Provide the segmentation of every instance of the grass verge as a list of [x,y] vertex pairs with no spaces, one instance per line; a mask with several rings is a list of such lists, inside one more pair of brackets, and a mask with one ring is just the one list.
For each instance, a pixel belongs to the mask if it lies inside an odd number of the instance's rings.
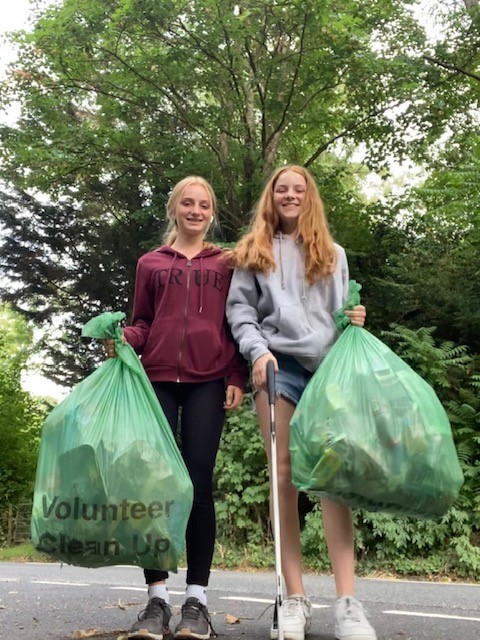
[[9,547],[0,548],[0,562],[22,562],[26,561],[33,562],[47,562],[49,561],[48,557],[38,552],[31,543],[27,543],[22,544]]

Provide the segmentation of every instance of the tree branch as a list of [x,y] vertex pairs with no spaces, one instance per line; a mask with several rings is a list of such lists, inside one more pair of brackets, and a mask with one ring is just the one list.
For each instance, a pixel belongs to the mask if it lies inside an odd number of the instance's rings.
[[427,55],[424,55],[423,58],[426,61],[439,66],[446,69],[446,70],[454,72],[458,74],[464,75],[480,82],[480,75],[474,73],[461,68],[455,65],[446,63],[443,62]]
[[376,109],[368,114],[359,121],[350,124],[342,131],[318,147],[317,149],[304,164],[305,167],[310,166],[329,146],[349,133],[356,130],[363,124],[372,118],[384,112],[388,109],[395,105],[388,105],[390,106]]

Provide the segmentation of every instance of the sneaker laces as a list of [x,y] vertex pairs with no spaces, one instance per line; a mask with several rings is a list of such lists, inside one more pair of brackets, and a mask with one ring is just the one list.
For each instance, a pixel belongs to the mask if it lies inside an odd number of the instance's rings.
[[302,603],[304,598],[297,596],[288,596],[283,602],[283,607],[284,605],[286,615],[296,615],[300,609],[303,613]]
[[346,598],[345,602],[346,606],[344,612],[344,618],[358,623],[362,622],[363,618],[363,614],[362,607],[361,603],[355,601],[350,598]]
[[145,608],[137,616],[139,621],[142,621],[146,619],[159,617],[159,613],[163,615],[169,608],[169,606],[166,602],[159,598],[152,598],[147,604]]
[[[287,609],[291,609],[288,613],[297,613],[297,606],[304,601],[305,596],[288,596],[282,600],[282,609],[283,613],[287,613]],[[267,611],[273,607],[274,607],[274,614],[273,621],[275,628],[277,623],[277,601],[268,605],[262,612],[258,618],[259,621]]]
[[208,611],[207,607],[199,601],[197,602],[193,602],[189,601],[182,606],[182,612],[181,610],[182,619],[186,618],[191,620],[198,621],[201,613],[203,613],[210,627],[211,632],[215,637],[218,634],[214,631]]

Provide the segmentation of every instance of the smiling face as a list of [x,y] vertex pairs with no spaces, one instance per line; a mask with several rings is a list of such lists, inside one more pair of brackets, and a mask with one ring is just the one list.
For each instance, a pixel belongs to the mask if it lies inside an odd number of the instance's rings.
[[209,193],[205,187],[200,184],[193,184],[189,185],[184,189],[176,207],[175,216],[178,229],[178,234],[190,237],[195,236],[199,236],[203,237],[206,233],[213,218],[213,208]]
[[280,220],[281,231],[288,235],[295,232],[297,227],[298,219],[302,210],[302,205],[305,198],[306,190],[306,181],[304,177],[298,173],[292,170],[287,170],[280,174],[273,188],[273,203]]

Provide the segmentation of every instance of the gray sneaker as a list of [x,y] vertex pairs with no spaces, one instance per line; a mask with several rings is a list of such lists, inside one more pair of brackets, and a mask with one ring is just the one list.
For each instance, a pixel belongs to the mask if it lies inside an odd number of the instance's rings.
[[188,639],[193,638],[201,640],[208,640],[213,630],[211,624],[210,616],[207,607],[195,597],[188,597],[181,610],[181,619],[175,630],[174,639]]
[[342,596],[336,600],[335,607],[335,637],[339,640],[377,640],[376,632],[367,620],[363,607],[359,601],[352,596]]
[[131,628],[126,637],[130,640],[162,640],[171,635],[169,624],[172,614],[170,606],[163,599],[156,597],[152,597],[149,601],[145,609],[138,614],[138,619]]

